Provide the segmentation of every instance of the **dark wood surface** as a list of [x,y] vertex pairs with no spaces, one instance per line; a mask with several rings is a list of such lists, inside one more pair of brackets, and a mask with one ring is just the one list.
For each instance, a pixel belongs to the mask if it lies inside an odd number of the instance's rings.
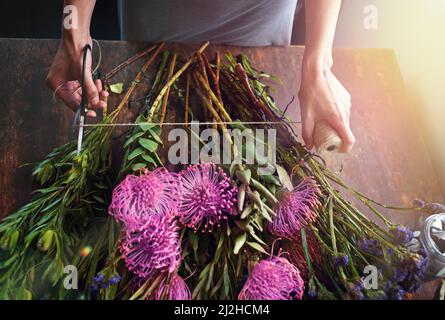
[[[357,141],[353,151],[347,155],[329,155],[326,159],[331,168],[339,172],[343,179],[360,191],[381,202],[393,205],[408,206],[417,198],[433,201],[443,200],[426,148],[416,125],[417,114],[407,97],[396,59],[392,50],[382,49],[336,49],[334,53],[334,72],[352,95],[352,109],[351,125]],[[52,94],[45,86],[44,81],[58,44],[56,40],[26,40],[0,39],[0,217],[5,216],[29,200],[33,185],[30,178],[31,168],[22,164],[39,162],[52,148],[67,141],[73,114],[59,102],[53,103]],[[269,47],[265,48],[242,48],[258,68],[276,75],[283,80],[283,84],[277,86],[276,101],[283,107],[297,95],[300,79],[300,67],[304,49],[300,47]],[[101,71],[106,72],[123,60],[144,48],[147,44],[139,43],[101,41],[102,55]],[[393,221],[415,227],[423,217],[413,212],[384,212]],[[116,77],[116,81],[130,81],[143,62],[139,62]],[[168,45],[167,48],[175,49],[183,57],[187,56],[197,47],[185,45]],[[240,47],[212,46],[208,51],[211,58],[215,50],[241,52]],[[431,298],[434,285],[425,285],[418,297]],[[296,98],[290,108],[290,113],[294,119],[299,120],[298,102]],[[117,98],[112,98],[110,104],[114,104]]]

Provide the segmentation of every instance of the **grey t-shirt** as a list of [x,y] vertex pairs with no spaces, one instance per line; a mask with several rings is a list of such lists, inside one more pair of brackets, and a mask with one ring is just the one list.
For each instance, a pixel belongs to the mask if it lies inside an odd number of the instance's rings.
[[119,0],[119,8],[122,36],[124,40],[135,40],[151,42],[178,42],[197,43],[205,41],[243,46],[290,45],[292,29],[297,0]]

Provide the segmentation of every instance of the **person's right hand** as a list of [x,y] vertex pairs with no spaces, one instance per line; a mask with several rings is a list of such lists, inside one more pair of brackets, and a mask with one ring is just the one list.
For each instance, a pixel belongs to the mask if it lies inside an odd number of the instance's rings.
[[[78,110],[81,100],[81,89],[80,84],[82,73],[83,51],[86,44],[91,44],[91,38],[86,42],[76,42],[62,40],[56,55],[49,71],[46,81],[48,87],[57,93],[56,94],[68,107],[74,111]],[[107,91],[103,90],[102,84],[99,79],[94,82],[91,70],[91,54],[87,54],[86,63],[85,86],[89,104],[89,109],[87,116],[93,117],[97,116],[94,110],[106,108],[106,104],[105,100],[108,95]]]

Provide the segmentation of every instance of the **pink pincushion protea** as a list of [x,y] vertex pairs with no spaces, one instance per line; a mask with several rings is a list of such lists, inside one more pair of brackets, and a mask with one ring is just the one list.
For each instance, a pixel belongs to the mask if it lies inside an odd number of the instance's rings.
[[164,278],[158,288],[155,296],[155,300],[191,300],[191,294],[189,288],[185,282],[185,280],[175,272],[168,278]]
[[123,222],[128,229],[145,223],[149,217],[155,215],[160,217],[175,211],[181,199],[181,185],[177,174],[169,172],[164,168],[158,168],[151,172],[146,170],[142,172],[139,176],[133,175],[129,175],[113,190],[112,201],[109,210],[110,215]]
[[196,230],[200,228],[204,231],[209,230],[211,231],[215,225],[219,225],[221,221],[227,219],[230,215],[235,214],[234,205],[236,201],[237,189],[234,185],[234,182],[224,173],[223,169],[212,164],[203,164],[191,165],[180,173],[182,185],[182,201],[179,208],[179,218],[182,224]]
[[167,215],[163,217],[151,216],[144,224],[127,231],[126,237],[121,246],[122,257],[125,261],[127,268],[138,276],[147,279],[157,272],[173,272],[179,267],[182,256],[177,223],[173,216]]
[[320,193],[318,186],[313,178],[304,178],[300,184],[291,191],[283,190],[279,196],[277,205],[274,208],[276,215],[273,219],[272,223],[269,224],[269,231],[273,234],[277,236],[289,239],[298,239],[300,236],[300,231],[302,227],[306,226],[309,221],[315,221],[317,214],[312,210],[320,204],[318,197]]
[[299,300],[303,297],[304,289],[304,282],[301,277],[299,270],[286,259],[282,257],[273,256],[265,260],[260,261],[254,268],[241,291],[238,297],[239,300]]

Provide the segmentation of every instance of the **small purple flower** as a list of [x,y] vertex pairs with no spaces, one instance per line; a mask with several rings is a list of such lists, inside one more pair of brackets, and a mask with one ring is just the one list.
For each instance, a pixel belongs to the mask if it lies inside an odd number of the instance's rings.
[[241,291],[238,298],[240,300],[301,300],[304,292],[304,282],[301,277],[299,270],[286,259],[282,257],[273,256],[265,260],[260,261],[254,268]]
[[432,214],[445,213],[445,205],[440,203],[432,203],[424,201],[424,200],[417,199],[414,201],[414,205],[420,209],[424,210],[425,211],[430,214]]
[[368,254],[378,257],[382,256],[383,254],[383,248],[379,240],[371,238],[367,238],[369,239],[364,239],[359,242],[359,245],[362,250]]
[[168,280],[168,277],[164,278],[158,288],[155,296],[155,300],[191,300],[191,294],[189,288],[182,277],[180,277],[177,273],[173,273]]
[[389,230],[393,237],[394,237],[394,241],[396,244],[405,245],[409,243],[413,240],[414,236],[414,234],[410,229],[406,227],[401,225],[396,225],[398,226],[394,226]]
[[406,279],[408,275],[408,271],[406,268],[396,267],[394,268],[393,269],[393,273],[390,280],[391,280],[392,283],[398,283],[404,281],[404,279]]
[[145,223],[150,216],[164,216],[176,211],[181,199],[181,186],[177,174],[169,172],[164,168],[158,168],[151,172],[146,170],[139,175],[128,175],[113,191],[112,200],[108,213],[124,223],[128,229]]
[[237,189],[234,185],[234,182],[225,173],[222,168],[217,167],[213,164],[207,164],[203,163],[201,164],[191,165],[181,172],[180,175],[182,184],[183,196],[179,209],[179,218],[181,223],[188,227],[192,228],[196,231],[201,228],[203,232],[207,230],[212,230],[215,225],[220,225],[221,221],[225,220],[231,215],[236,214],[234,207],[236,201]]
[[343,253],[338,253],[334,258],[334,263],[335,267],[345,266],[349,264],[349,256]]
[[93,294],[97,294],[99,291],[100,290],[99,285],[93,283],[90,287],[91,291]]
[[315,298],[317,297],[317,291],[315,290],[308,290],[308,291],[307,293],[309,297],[314,299]]
[[391,279],[393,283],[397,284],[406,292],[410,293],[414,293],[420,288],[425,274],[425,270],[427,265],[427,260],[426,255],[422,252],[417,253],[410,253],[409,255],[399,259],[394,262],[395,270]]
[[148,278],[158,271],[160,272],[167,271],[171,273],[177,269],[181,260],[181,250],[178,231],[178,227],[175,220],[169,215],[162,217],[152,216],[145,224],[135,228],[128,232],[124,241],[121,246],[122,256],[125,261],[127,268],[141,278]]
[[387,293],[387,297],[391,300],[404,300],[406,291],[401,288],[401,287],[396,285],[390,288]]
[[273,219],[272,223],[269,224],[269,231],[273,234],[277,236],[293,240],[300,238],[300,231],[302,227],[306,226],[309,221],[316,221],[317,214],[312,210],[320,204],[318,197],[320,193],[318,186],[313,178],[306,178],[301,181],[299,185],[291,191],[282,190],[278,197],[278,202],[274,208],[276,215]]
[[354,283],[349,283],[348,293],[353,300],[364,300],[365,298],[365,296],[363,292],[364,288],[363,280],[361,279],[360,279]]
[[96,294],[98,293],[100,289],[106,289],[108,286],[107,282],[105,282],[105,275],[101,273],[98,273],[92,280],[93,282],[90,288],[91,288],[92,293]]
[[97,274],[94,278],[93,276],[93,282],[96,283],[100,283],[104,281],[105,277],[105,275],[101,273]]
[[116,285],[121,281],[121,277],[120,275],[116,275],[112,277],[108,280],[108,284],[111,285]]
[[414,206],[415,206],[421,209],[425,208],[426,204],[427,203],[423,200],[421,199],[418,199],[414,200]]

